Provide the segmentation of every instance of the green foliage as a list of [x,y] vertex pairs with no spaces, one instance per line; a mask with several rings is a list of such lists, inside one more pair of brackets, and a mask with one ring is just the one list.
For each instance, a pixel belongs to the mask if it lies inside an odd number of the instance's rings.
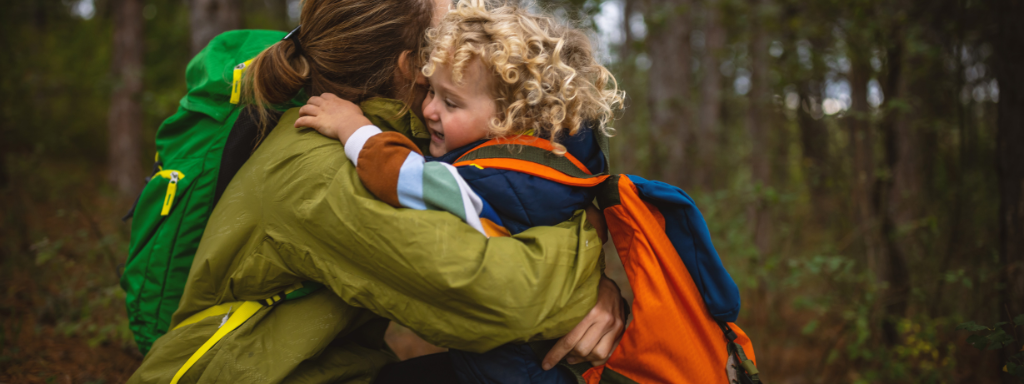
[[1024,340],[1018,338],[1015,328],[1024,327],[1024,313],[1013,318],[1013,322],[998,322],[990,326],[981,325],[973,321],[965,322],[957,325],[956,330],[964,331],[972,333],[967,339],[967,343],[980,350],[992,350],[1009,349],[1017,352],[1007,354],[1003,371],[1024,383],[1024,345],[1019,351],[1016,346],[1024,344]]

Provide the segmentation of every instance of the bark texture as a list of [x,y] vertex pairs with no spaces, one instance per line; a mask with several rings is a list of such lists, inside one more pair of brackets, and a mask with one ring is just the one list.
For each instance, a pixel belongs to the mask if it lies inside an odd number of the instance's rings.
[[[1020,63],[1024,62],[1024,25],[1020,21],[1024,16],[1024,3],[1014,0],[1000,0],[996,7],[998,29],[995,41],[995,72],[999,87],[997,149],[997,163],[1000,203],[999,213],[1000,235],[1000,255],[1004,268],[1006,287],[1003,299],[1005,307],[999,313],[1004,316],[1006,311],[1015,316],[1024,313],[1024,155],[1024,75],[1021,71]],[[1016,382],[1008,375],[1003,375],[1004,383]]]
[[[771,147],[769,131],[771,120],[769,112],[770,92],[768,81],[768,43],[765,12],[769,5],[767,0],[749,0],[752,9],[751,36],[749,51],[751,62],[751,83],[748,95],[749,103],[746,123],[751,140],[751,149],[750,160],[752,183],[759,189],[769,187],[771,182],[771,166],[769,154]],[[758,268],[765,268],[770,245],[770,226],[771,220],[765,193],[758,193],[757,197],[748,207],[747,214],[752,231],[754,243],[758,251]],[[758,295],[760,304],[755,310],[755,318],[766,323],[769,311],[772,306],[766,280],[763,275],[758,280]]]
[[214,37],[225,31],[241,28],[242,20],[239,0],[189,0],[191,31],[191,47],[193,56],[207,45]]
[[614,123],[619,139],[618,163],[622,165],[621,173],[636,173],[637,163],[637,127],[635,123],[634,108],[630,108],[634,97],[632,90],[636,89],[636,75],[635,55],[633,47],[636,38],[632,32],[630,18],[637,10],[638,0],[623,0],[623,18],[622,22],[623,42],[620,51],[620,60],[619,65],[621,74],[618,80],[621,88],[627,91],[624,109],[620,119]]
[[695,141],[698,155],[698,161],[695,168],[696,183],[706,189],[715,189],[719,184],[713,171],[718,152],[720,111],[721,109],[722,77],[719,72],[720,57],[726,41],[726,32],[722,25],[720,5],[720,0],[705,0],[704,4],[705,12],[705,22],[704,26],[705,40],[705,46],[701,61],[704,76],[701,83],[698,127]]
[[[769,130],[771,121],[769,113],[770,91],[768,80],[768,39],[766,35],[764,10],[768,7],[767,0],[750,0],[753,12],[751,29],[752,33],[750,42],[751,72],[747,126],[752,145],[750,159],[752,182],[761,187],[769,187],[771,178],[771,166],[769,158],[770,142]],[[754,241],[763,259],[768,250],[769,241],[768,236],[769,221],[767,217],[766,203],[760,197],[751,208],[751,222],[754,227]]]
[[689,16],[692,3],[688,0],[651,0],[647,19],[649,30],[647,51],[651,62],[649,73],[649,103],[652,123],[651,148],[666,148],[665,158],[661,159],[657,156],[651,156],[650,173],[670,184],[684,187],[689,177],[684,161],[686,148],[690,129],[690,111],[688,100],[691,70],[690,34],[691,30]]
[[143,43],[143,20],[141,0],[118,0],[118,4],[114,8],[114,35],[112,73],[116,82],[112,97],[108,119],[108,131],[109,151],[108,155],[109,169],[108,179],[122,195],[130,196],[136,194],[142,186],[141,145],[142,114],[140,102],[143,87],[142,78],[144,48]]
[[[824,122],[824,112],[822,108],[824,84],[824,70],[826,66],[823,59],[822,48],[828,44],[819,38],[812,38],[807,39],[811,56],[809,62],[808,74],[797,83],[797,93],[799,97],[799,103],[796,112],[801,148],[804,177],[810,192],[812,203],[817,213],[814,218],[824,220],[830,210],[827,206],[829,173],[829,140],[827,128]],[[794,44],[791,55],[797,60],[799,48]]]
[[[913,127],[905,121],[899,111],[889,109],[883,104],[886,115],[881,124],[885,154],[885,165],[893,175],[889,178],[879,178],[876,183],[876,194],[874,211],[882,215],[879,239],[881,248],[877,251],[879,259],[876,265],[876,277],[887,286],[882,302],[882,339],[889,346],[897,345],[900,341],[897,326],[899,319],[905,316],[910,297],[910,278],[904,251],[898,231],[899,226],[907,224],[913,219],[912,207],[916,205],[915,193],[919,190],[920,161],[917,152],[917,140],[913,132]],[[903,41],[896,41],[886,52],[887,72],[881,85],[885,96],[890,101],[900,97],[903,80]]]

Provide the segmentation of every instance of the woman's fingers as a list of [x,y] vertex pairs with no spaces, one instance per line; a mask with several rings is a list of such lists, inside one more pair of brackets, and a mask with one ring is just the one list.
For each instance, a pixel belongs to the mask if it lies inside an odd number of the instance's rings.
[[618,314],[620,308],[616,308],[610,312],[599,312],[595,314],[595,325],[589,328],[587,332],[581,339],[573,350],[569,354],[568,362],[572,364],[584,361],[589,361],[597,365],[601,364],[607,360],[618,341],[624,328],[624,324]]
[[593,323],[587,320],[591,315],[589,313],[574,329],[557,341],[555,345],[548,353],[542,361],[542,369],[549,370],[553,367],[573,349],[577,343],[583,336]]
[[569,354],[570,357],[581,358],[585,360],[590,355],[594,348],[605,335],[608,330],[607,323],[609,319],[605,317],[606,313],[598,311],[599,312],[592,312],[592,324],[572,349]]
[[609,333],[605,335],[591,353],[586,360],[590,361],[595,366],[603,364],[608,360],[618,344],[619,339],[617,335],[621,335],[621,331],[617,333]]
[[[307,105],[314,105],[318,106],[322,104],[323,100],[324,99],[320,96],[311,96],[307,102]],[[324,96],[327,95],[331,95],[325,93]]]
[[607,347],[607,343],[604,339],[611,338],[614,344],[621,338],[623,326],[623,312],[621,295],[617,285],[606,277],[602,277],[598,292],[598,300],[594,307],[573,330],[559,340],[552,349],[545,357],[542,363],[542,369],[549,370],[561,359],[572,352],[568,362],[573,363],[583,361],[605,360],[610,354],[611,348]]

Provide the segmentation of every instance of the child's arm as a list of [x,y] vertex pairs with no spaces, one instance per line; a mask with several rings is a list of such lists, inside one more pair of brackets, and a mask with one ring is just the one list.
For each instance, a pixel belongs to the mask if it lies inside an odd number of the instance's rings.
[[312,97],[308,104],[300,109],[300,118],[296,121],[295,127],[312,127],[325,136],[339,139],[345,146],[345,153],[354,164],[365,187],[379,199],[393,206],[425,210],[442,210],[455,214],[480,232],[490,236],[499,235],[500,231],[487,231],[495,226],[482,224],[481,217],[500,226],[500,221],[490,208],[466,183],[453,166],[440,162],[426,162],[421,153],[409,139],[396,132],[383,132],[369,122],[355,104],[330,94],[325,94],[321,97]]

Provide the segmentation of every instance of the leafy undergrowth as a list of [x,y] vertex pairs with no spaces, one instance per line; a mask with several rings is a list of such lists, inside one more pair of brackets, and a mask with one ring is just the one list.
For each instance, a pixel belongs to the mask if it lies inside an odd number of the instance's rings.
[[123,292],[118,285],[118,265],[124,261],[127,252],[128,226],[119,220],[130,203],[118,198],[102,185],[102,173],[81,163],[44,162],[38,155],[8,156],[11,184],[0,187],[0,347],[0,383],[120,383],[126,381],[142,361],[127,326]]

